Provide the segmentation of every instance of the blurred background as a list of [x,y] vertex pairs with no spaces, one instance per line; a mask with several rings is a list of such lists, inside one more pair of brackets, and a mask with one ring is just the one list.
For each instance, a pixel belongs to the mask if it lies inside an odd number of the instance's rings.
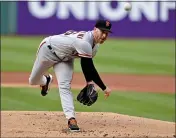
[[[46,36],[62,33],[71,29],[76,31],[83,30],[85,31],[92,30],[97,19],[108,19],[112,24],[112,29],[113,33],[108,37],[110,37],[100,48],[94,60],[96,68],[100,73],[113,74],[127,74],[131,75],[160,76],[163,81],[159,86],[164,88],[168,87],[164,84],[168,81],[174,88],[175,64],[175,54],[176,16],[176,4],[174,1],[132,2],[132,10],[128,12],[124,10],[124,2],[112,1],[100,2],[86,1],[80,2],[38,1],[34,2],[30,1],[18,1],[14,2],[10,1],[1,1],[1,72],[4,77],[2,83],[7,75],[12,82],[15,77],[10,77],[12,74],[8,76],[8,73],[17,72],[21,74],[25,72],[30,73],[35,59],[36,52],[41,41]],[[121,91],[117,91],[109,102],[108,106],[101,100],[92,108],[85,108],[76,103],[76,106],[79,111],[109,111],[156,118],[165,120],[174,121],[174,96],[172,90],[172,94],[160,94],[156,95],[155,91],[151,91],[155,94],[136,93],[134,89],[125,93]],[[55,93],[51,94],[47,100],[45,99],[46,105],[38,103],[39,97],[38,89],[33,90],[30,88],[14,88],[10,87],[2,87],[2,106],[3,110],[58,110],[58,104],[53,105],[53,101],[57,103],[56,95]],[[81,68],[78,60],[75,61],[75,72],[81,73]],[[171,81],[164,80],[163,76],[165,77],[169,77]],[[18,93],[18,96],[11,93],[12,91]],[[33,107],[32,105],[36,98],[36,103]],[[155,81],[150,79],[145,82]],[[141,100],[141,97],[146,97],[145,99]],[[18,102],[23,100],[23,104]],[[120,79],[117,85],[121,83]],[[75,93],[79,92],[75,89]],[[24,107],[24,102],[27,107]],[[156,104],[156,100],[159,102]],[[61,110],[60,104],[59,109]]]
[[[175,2],[131,2],[132,6],[132,10],[128,12],[124,10],[124,2],[111,1],[103,2],[60,2],[40,1],[36,2],[25,1],[21,2],[1,2],[1,38],[2,46],[2,71],[30,71],[33,61],[36,49],[37,49],[40,42],[45,36],[63,33],[66,31],[71,29],[76,30],[86,30],[84,31],[92,30],[97,19],[106,19],[112,22],[112,30],[113,32],[110,36],[111,39],[105,43],[102,49],[100,50],[95,62],[97,61],[97,66],[101,72],[139,73],[146,74],[164,74],[173,75],[174,73],[175,35],[176,30],[175,27]],[[80,72],[80,68],[76,64],[75,70]],[[25,60],[19,60],[25,55]],[[9,68],[9,65],[19,65],[17,66],[13,66]],[[10,60],[13,56],[14,61]],[[22,68],[18,69],[20,65]],[[104,64],[106,61],[106,67]]]

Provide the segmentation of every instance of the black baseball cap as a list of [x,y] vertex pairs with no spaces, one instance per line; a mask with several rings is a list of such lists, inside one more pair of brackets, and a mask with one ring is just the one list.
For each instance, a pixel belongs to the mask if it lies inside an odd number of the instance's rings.
[[107,31],[111,33],[112,33],[111,30],[110,30],[112,25],[111,25],[110,21],[106,20],[97,20],[97,23],[96,21],[95,27],[101,29],[99,30]]

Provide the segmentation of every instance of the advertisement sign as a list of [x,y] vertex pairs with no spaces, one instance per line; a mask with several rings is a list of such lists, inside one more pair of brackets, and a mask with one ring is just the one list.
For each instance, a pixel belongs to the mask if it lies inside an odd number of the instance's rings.
[[82,30],[86,31],[88,30],[92,30],[97,19],[106,19],[112,23],[112,30],[113,32],[111,36],[116,37],[134,37],[161,38],[175,38],[175,19],[175,13],[176,11],[174,2],[160,2],[156,1],[150,2],[131,2],[132,6],[131,12],[124,10],[124,3],[126,2],[108,1],[94,2],[90,1],[84,2],[73,2],[39,1],[34,2],[28,1],[24,1],[22,2],[18,2],[18,29],[17,34],[34,35],[50,35],[62,33],[68,30],[75,30],[77,31]]

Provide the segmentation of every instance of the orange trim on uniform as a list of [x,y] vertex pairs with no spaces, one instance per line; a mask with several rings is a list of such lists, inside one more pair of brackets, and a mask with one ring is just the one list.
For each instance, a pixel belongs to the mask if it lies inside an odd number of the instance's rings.
[[47,42],[45,41],[38,47],[40,47],[45,43]]
[[44,42],[40,44],[38,50],[37,49],[37,54],[35,55],[37,55],[42,45],[46,43],[46,41],[44,41]]
[[78,54],[78,56],[85,57],[93,58],[92,57],[92,55],[86,54]]

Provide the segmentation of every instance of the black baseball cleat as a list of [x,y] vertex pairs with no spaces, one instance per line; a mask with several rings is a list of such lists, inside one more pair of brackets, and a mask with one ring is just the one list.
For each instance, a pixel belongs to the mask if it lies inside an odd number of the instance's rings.
[[47,81],[46,85],[42,86],[40,86],[41,90],[41,94],[42,96],[46,96],[47,95],[50,88],[51,83],[53,80],[53,78],[51,74],[47,75],[49,76],[45,76],[47,80]]
[[74,132],[79,132],[80,130],[80,128],[78,127],[76,119],[72,117],[72,119],[71,117],[68,121],[68,127],[69,131]]

